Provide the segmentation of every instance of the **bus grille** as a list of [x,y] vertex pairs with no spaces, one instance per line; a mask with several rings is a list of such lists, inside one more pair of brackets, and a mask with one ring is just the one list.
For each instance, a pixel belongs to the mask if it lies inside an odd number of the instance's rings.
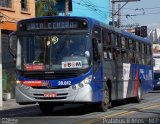
[[76,77],[80,75],[79,73],[70,72],[66,73],[52,73],[54,72],[48,73],[44,73],[46,72],[42,73],[37,72],[33,73],[34,72],[30,73],[29,72],[21,74],[24,76],[22,77],[33,79],[46,80],[59,79],[63,79]]

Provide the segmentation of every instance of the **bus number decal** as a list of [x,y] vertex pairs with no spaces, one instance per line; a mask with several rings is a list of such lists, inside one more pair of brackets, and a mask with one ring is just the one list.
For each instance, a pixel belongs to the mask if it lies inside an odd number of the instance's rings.
[[58,85],[71,85],[71,81],[58,81]]

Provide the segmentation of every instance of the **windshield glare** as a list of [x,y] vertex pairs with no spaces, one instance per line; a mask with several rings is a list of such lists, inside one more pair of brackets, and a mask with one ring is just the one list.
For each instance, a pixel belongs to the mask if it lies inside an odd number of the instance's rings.
[[71,69],[78,69],[76,68],[83,69],[89,67],[89,63],[91,51],[91,45],[89,41],[89,36],[87,35],[53,35],[51,36],[36,36],[22,37],[21,36],[20,41],[22,48],[22,65],[40,65],[40,64],[45,66],[45,69],[52,70]]

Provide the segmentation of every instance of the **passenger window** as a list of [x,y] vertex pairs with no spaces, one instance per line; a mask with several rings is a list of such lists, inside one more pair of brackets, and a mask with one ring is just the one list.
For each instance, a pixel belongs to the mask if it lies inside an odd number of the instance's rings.
[[108,40],[108,45],[112,45],[112,34],[110,33],[108,33],[108,38],[107,36]]
[[145,65],[146,64],[145,60],[145,56],[142,55],[142,64]]
[[151,46],[147,45],[147,55],[150,55],[150,47]]
[[111,35],[111,33],[106,30],[103,30],[103,44],[106,45],[111,45],[111,40],[112,42],[111,38],[112,40]]
[[118,48],[119,44],[119,36],[118,35],[114,35],[114,38],[115,46],[117,46]]
[[142,47],[142,52],[144,55],[145,51],[145,46],[142,42],[141,46],[142,45],[141,49]]
[[126,49],[127,44],[126,43],[126,38],[125,37],[121,37],[121,43],[122,49]]
[[101,39],[101,28],[98,26],[94,26],[93,31],[93,37],[98,38],[96,39]]
[[131,63],[135,63],[135,60],[134,53],[130,51],[128,53],[129,62]]
[[138,64],[142,64],[142,59],[140,54],[136,53],[136,63]]
[[129,40],[129,49],[133,50],[134,48],[134,43],[130,38]]
[[112,54],[112,50],[109,46],[108,48],[104,48],[104,57],[105,59],[109,59],[112,60],[113,58]]
[[124,62],[128,62],[128,55],[127,51],[123,50],[122,49],[121,54],[122,58]]
[[119,61],[121,61],[121,53],[120,49],[116,48],[114,48],[113,51],[113,59]]
[[151,56],[147,56],[146,64],[148,65],[152,65],[151,64],[152,57]]
[[139,52],[139,42],[136,42],[136,52]]

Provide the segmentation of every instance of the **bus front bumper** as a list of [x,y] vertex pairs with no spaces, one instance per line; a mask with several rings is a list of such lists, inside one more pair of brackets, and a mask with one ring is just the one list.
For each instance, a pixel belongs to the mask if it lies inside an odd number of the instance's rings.
[[[35,89],[31,87],[26,86],[22,84],[20,84],[16,86],[16,102],[20,104],[23,103],[23,104],[27,104],[39,102],[58,102],[67,103],[84,102],[93,102],[93,94],[92,87],[90,85],[86,85],[82,87],[79,87],[75,89],[71,88],[73,87],[71,86],[67,88],[57,89]],[[55,94],[55,96],[49,95],[48,96],[44,94]]]

